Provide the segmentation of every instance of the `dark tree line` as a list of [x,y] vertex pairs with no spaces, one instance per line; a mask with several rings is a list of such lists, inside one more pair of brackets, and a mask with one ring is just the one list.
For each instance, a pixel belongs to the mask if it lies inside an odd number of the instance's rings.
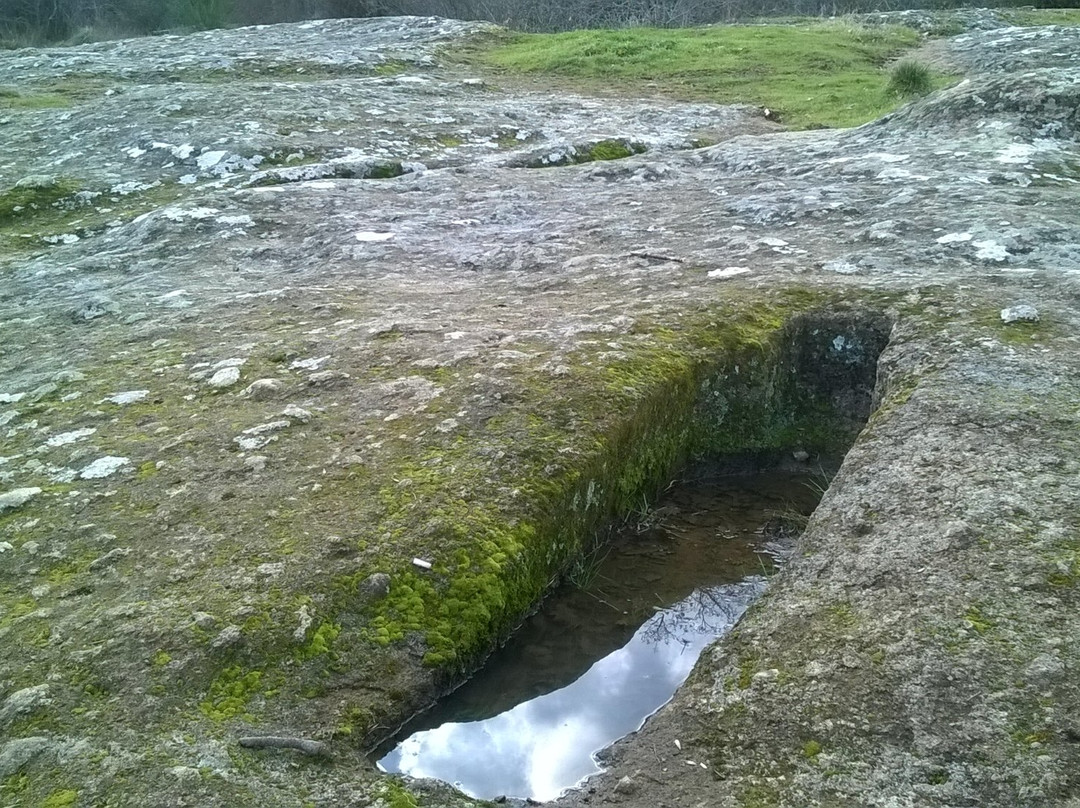
[[[771,15],[829,15],[861,11],[960,6],[963,0],[0,0],[0,39],[13,44],[31,44],[144,34],[163,31],[196,30],[235,25],[296,21],[301,19],[413,15],[489,20],[523,30],[548,31],[595,27],[619,27],[631,25],[679,26]],[[1067,7],[1075,4],[1075,0],[1044,0],[1038,4],[1044,7]],[[997,5],[1024,5],[1031,0],[1005,0]]]

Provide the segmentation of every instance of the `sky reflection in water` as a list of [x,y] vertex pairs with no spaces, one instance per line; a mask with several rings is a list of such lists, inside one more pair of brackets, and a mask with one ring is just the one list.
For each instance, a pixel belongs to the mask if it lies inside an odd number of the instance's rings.
[[704,647],[731,627],[765,587],[763,579],[750,577],[742,582],[698,589],[687,598],[656,613],[641,626],[626,645],[599,660],[572,684],[521,704],[489,719],[465,723],[449,723],[411,735],[378,762],[385,771],[448,781],[475,798],[491,799],[503,795],[547,801],[600,769],[592,755],[640,727],[644,720],[670,699],[677,687],[684,681]]

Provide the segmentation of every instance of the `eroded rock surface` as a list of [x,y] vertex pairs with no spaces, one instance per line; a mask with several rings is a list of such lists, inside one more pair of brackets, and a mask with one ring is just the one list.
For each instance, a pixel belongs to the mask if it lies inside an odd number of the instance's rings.
[[[85,227],[76,218],[25,217],[27,237],[0,270],[0,492],[18,494],[0,515],[0,644],[4,788],[131,804],[394,804],[395,788],[372,771],[363,751],[454,680],[496,630],[543,536],[544,510],[606,464],[620,429],[709,355],[764,339],[797,311],[834,308],[879,312],[896,324],[879,372],[878,411],[854,447],[789,567],[731,638],[712,649],[672,704],[615,753],[613,771],[570,801],[635,805],[1056,805],[1077,794],[1077,616],[1078,341],[1080,277],[1079,29],[1011,29],[968,33],[945,44],[967,80],[849,132],[778,133],[752,109],[520,92],[447,61],[437,48],[484,32],[477,25],[419,18],[305,24],[0,55],[0,83],[70,94],[66,109],[5,109],[2,185],[40,174],[72,176],[85,191],[132,190],[76,200],[90,213],[138,196],[147,212]],[[627,159],[536,169],[532,159],[615,139],[647,149]],[[238,745],[257,734],[324,743],[333,763]],[[1002,323],[1000,311],[1020,304],[1037,308],[1039,322]],[[467,802],[435,786],[423,804]]]

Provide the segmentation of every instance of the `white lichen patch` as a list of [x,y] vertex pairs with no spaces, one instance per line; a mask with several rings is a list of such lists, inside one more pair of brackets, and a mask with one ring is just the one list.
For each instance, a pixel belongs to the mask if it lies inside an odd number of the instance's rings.
[[68,445],[97,433],[97,428],[87,427],[58,434],[52,436],[45,441],[45,447],[54,448]]
[[146,398],[149,394],[149,390],[135,390],[120,392],[107,397],[101,401],[120,405],[125,405],[137,402]]
[[106,478],[114,474],[118,471],[130,465],[130,458],[115,456],[105,456],[94,461],[79,472],[77,476],[81,479],[97,479]]

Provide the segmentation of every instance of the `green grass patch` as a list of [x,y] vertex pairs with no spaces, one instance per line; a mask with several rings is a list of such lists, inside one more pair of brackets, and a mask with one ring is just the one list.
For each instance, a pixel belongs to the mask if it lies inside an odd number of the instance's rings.
[[66,179],[54,179],[45,181],[24,186],[16,186],[0,193],[0,225],[21,217],[31,215],[53,206],[61,200],[75,193],[81,187],[78,181]]
[[898,100],[887,92],[889,63],[921,41],[918,32],[902,26],[865,27],[837,22],[807,22],[795,25],[723,26],[680,29],[585,30],[554,34],[529,34],[491,41],[465,58],[508,71],[570,79],[582,90],[607,92],[660,93],[686,99],[760,105],[778,111],[783,121],[796,128],[853,126],[872,120],[893,108]]
[[997,11],[998,16],[1014,25],[1023,26],[1062,25],[1080,25],[1080,8],[1066,8],[1058,9],[1016,8],[1014,9],[1001,9]]

